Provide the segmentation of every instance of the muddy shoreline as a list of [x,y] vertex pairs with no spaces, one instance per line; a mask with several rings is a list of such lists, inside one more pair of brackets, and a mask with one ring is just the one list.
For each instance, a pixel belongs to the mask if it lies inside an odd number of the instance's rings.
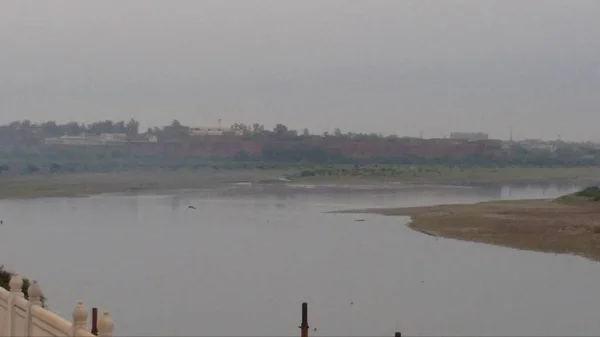
[[407,216],[411,217],[408,227],[427,235],[496,245],[525,250],[578,255],[600,262],[600,204],[585,200],[570,202],[548,199],[529,200],[492,201],[473,204],[442,205],[425,207],[352,210],[340,212],[342,213],[366,213],[390,216]]

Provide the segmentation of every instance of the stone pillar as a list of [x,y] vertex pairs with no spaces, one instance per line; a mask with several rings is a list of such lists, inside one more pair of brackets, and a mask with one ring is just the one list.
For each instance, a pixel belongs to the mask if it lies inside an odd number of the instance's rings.
[[113,336],[114,322],[110,315],[109,311],[105,311],[99,319],[98,326],[98,336],[102,336],[107,337]]
[[24,297],[24,294],[22,290],[23,284],[23,280],[20,274],[13,274],[9,282],[10,292],[14,295],[21,297]]
[[43,295],[42,291],[36,280],[33,280],[28,289],[27,294],[28,292],[29,301],[34,305],[42,306],[42,302],[41,299]]
[[72,336],[78,336],[79,331],[87,331],[87,325],[88,313],[84,305],[83,301],[78,301],[73,311],[72,316],[73,321],[72,323],[73,327]]

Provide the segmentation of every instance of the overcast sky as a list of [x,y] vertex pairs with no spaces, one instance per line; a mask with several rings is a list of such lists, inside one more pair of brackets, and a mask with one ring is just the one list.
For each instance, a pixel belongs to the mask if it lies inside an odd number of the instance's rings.
[[507,138],[512,124],[515,137],[582,140],[600,140],[600,0],[500,0],[496,1],[404,0],[325,0],[53,1],[0,1],[0,124],[19,119],[91,122],[95,120],[136,118],[145,126],[169,123],[173,118],[192,125],[215,125],[220,117],[225,125],[234,122],[260,122],[269,127],[278,122],[300,129],[306,127],[316,132],[339,127],[344,131],[382,132],[413,136],[438,137],[453,131],[485,131],[494,137]]

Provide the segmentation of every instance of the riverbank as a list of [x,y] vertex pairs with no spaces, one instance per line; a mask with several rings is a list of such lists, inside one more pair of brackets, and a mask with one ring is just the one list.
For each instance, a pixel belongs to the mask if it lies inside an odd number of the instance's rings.
[[443,205],[426,207],[374,209],[351,211],[347,213],[371,213],[392,216],[411,216],[409,227],[428,235],[490,244],[526,250],[579,255],[600,262],[600,203],[576,198],[567,197],[554,200],[532,200],[498,201],[461,205]]
[[456,185],[522,184],[567,183],[581,185],[591,185],[600,182],[600,168],[594,167],[574,167],[556,168],[522,167],[489,168],[477,167],[465,168],[445,166],[405,166],[381,165],[362,167],[349,166],[341,166],[325,167],[302,171],[290,177],[295,181],[316,184],[383,184],[393,182],[404,182],[413,184]]
[[[438,166],[417,167],[407,166],[389,166],[354,168],[346,166],[335,166],[315,170],[320,174],[313,176],[303,174],[298,168],[276,169],[218,169],[204,168],[192,170],[185,169],[165,170],[147,170],[100,173],[43,173],[16,175],[0,175],[0,199],[14,198],[61,197],[74,197],[105,193],[144,193],[174,190],[211,188],[227,183],[241,182],[264,183],[278,183],[299,186],[313,185],[327,187],[363,188],[398,188],[410,185],[416,186],[431,185],[474,186],[512,184],[557,184],[566,183],[578,185],[588,185],[600,182],[600,169],[587,167],[573,168],[457,168]],[[282,177],[289,178],[282,181]]]
[[0,199],[20,199],[44,197],[78,197],[106,193],[143,193],[175,190],[198,189],[215,187],[225,183],[232,183],[241,181],[248,182],[275,181],[287,172],[283,170],[221,170],[202,169],[198,170],[141,171],[114,172],[106,173],[48,174],[26,175],[0,178]]

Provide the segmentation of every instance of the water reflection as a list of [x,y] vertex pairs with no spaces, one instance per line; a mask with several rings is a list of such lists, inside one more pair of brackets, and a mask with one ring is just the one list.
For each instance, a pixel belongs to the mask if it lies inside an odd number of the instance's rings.
[[[501,198],[511,198],[518,197],[523,194],[523,191],[528,191],[532,193],[539,193],[539,198],[549,198],[574,192],[580,189],[582,187],[571,184],[558,184],[547,183],[543,184],[518,184],[506,185],[501,187]],[[513,196],[513,191],[517,194]]]
[[[430,199],[443,198],[448,198],[451,203],[475,202],[479,200],[532,198],[550,198],[574,192],[581,187],[567,184],[559,185],[547,184],[539,186],[533,185],[516,185],[473,187],[458,187],[454,186],[440,187],[431,186],[427,187],[408,186],[401,188],[383,188],[375,186],[369,189],[360,188],[354,189],[349,188],[309,186],[305,187],[287,187],[281,184],[261,185],[259,189],[254,186],[239,186],[233,189],[212,191],[208,195],[215,197],[226,198],[230,200],[244,200],[258,196],[262,199],[269,199],[277,203],[281,201],[296,201],[311,202],[317,195],[319,199],[326,200],[329,206],[337,204],[341,207],[386,207],[398,205],[426,205]],[[202,195],[187,195],[188,198],[200,197]]]

